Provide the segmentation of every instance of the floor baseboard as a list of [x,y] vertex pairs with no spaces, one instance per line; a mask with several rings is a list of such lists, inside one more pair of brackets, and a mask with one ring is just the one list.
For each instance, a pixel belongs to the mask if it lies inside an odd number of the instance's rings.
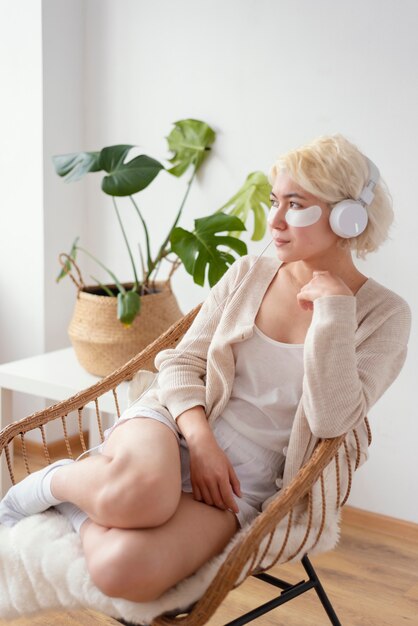
[[365,528],[372,528],[387,535],[404,537],[418,542],[418,524],[382,514],[353,507],[347,505],[342,510],[342,520],[350,525]]

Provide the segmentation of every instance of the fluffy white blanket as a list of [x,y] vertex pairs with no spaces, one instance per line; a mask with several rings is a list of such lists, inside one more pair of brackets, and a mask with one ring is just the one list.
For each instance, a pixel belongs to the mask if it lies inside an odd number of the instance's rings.
[[[114,617],[140,624],[149,624],[155,616],[180,609],[185,609],[198,599],[209,585],[227,554],[239,539],[240,532],[234,537],[222,554],[211,560],[195,574],[168,591],[157,602],[139,603],[106,597],[92,582],[88,574],[79,536],[72,529],[68,521],[53,509],[47,512],[24,519],[11,528],[0,526],[0,618],[9,619],[49,609],[67,609],[90,608]],[[338,540],[339,526],[335,517],[331,526],[327,526],[320,541],[312,553],[332,549]],[[303,524],[292,533],[288,548],[280,561],[286,560],[291,551],[297,548],[304,533]],[[283,531],[280,527],[273,544],[279,545]],[[314,528],[311,535],[315,536]]]

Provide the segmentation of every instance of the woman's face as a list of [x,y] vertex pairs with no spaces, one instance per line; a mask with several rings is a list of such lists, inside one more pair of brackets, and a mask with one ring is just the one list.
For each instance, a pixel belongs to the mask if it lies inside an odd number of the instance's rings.
[[268,222],[279,259],[285,262],[318,259],[325,256],[330,252],[335,251],[336,245],[340,238],[333,232],[329,224],[330,207],[327,203],[303,189],[291,179],[287,173],[282,172],[277,175],[274,181],[271,196],[272,205],[268,218]]

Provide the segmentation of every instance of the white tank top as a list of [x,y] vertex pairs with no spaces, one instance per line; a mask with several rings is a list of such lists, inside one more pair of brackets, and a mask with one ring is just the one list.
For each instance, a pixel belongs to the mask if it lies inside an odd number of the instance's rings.
[[282,452],[285,454],[296,409],[302,394],[303,366],[303,344],[289,344],[276,341],[266,335],[255,325],[253,337],[232,346],[236,370],[231,396],[223,412],[222,416],[233,428],[252,441],[265,448]]

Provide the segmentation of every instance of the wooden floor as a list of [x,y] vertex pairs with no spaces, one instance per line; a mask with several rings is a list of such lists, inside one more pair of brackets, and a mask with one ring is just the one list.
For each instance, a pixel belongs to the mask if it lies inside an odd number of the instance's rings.
[[[310,558],[343,626],[418,626],[418,526],[346,507],[343,512],[343,519],[340,543],[334,551]],[[302,596],[253,621],[254,626],[326,626],[330,623],[315,593],[313,589]],[[255,579],[249,579],[239,588],[231,593],[209,622],[207,626],[222,626],[247,611],[275,596],[275,589]],[[39,615],[6,622],[0,619],[0,626],[86,626],[117,626],[118,622],[108,617],[88,611],[72,611]],[[300,564],[277,566],[270,572],[292,583],[307,577]]]

